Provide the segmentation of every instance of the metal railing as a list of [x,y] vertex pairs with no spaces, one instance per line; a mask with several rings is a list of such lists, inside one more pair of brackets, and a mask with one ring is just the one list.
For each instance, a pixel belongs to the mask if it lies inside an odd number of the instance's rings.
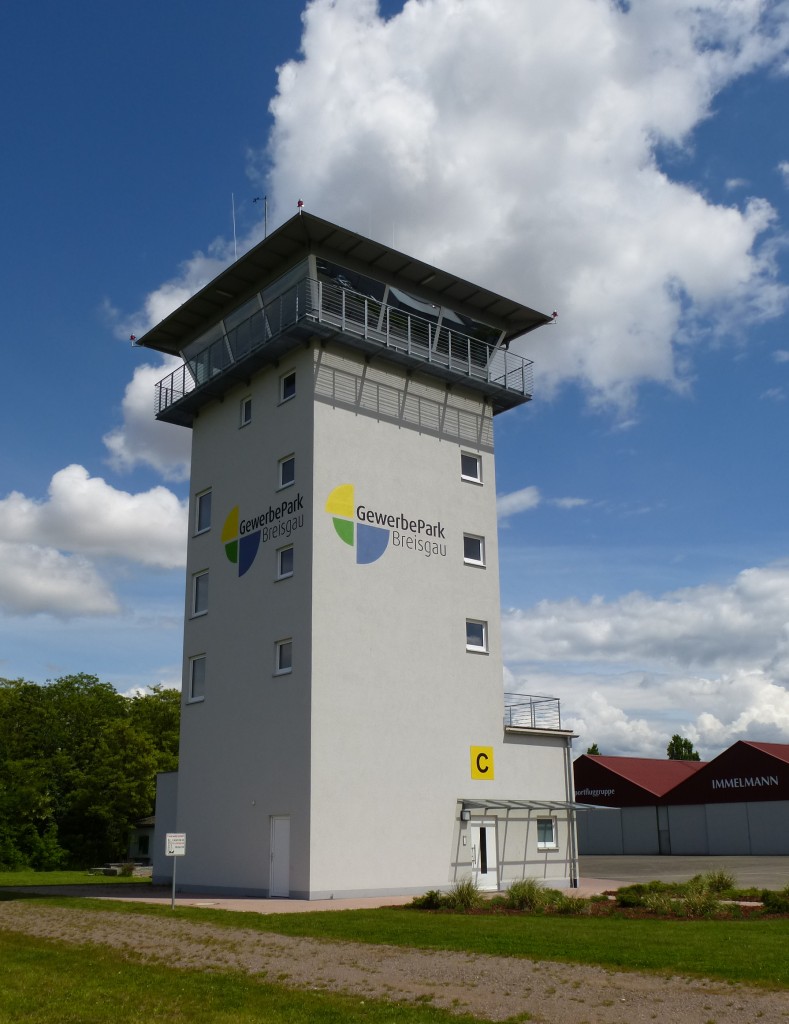
[[426,364],[426,370],[450,378],[466,378],[522,395],[531,395],[533,384],[532,361],[481,340],[335,284],[304,278],[244,321],[201,350],[156,385],[156,415],[197,389],[208,388],[213,381],[302,321],[324,324],[392,352]]
[[504,694],[504,723],[505,727],[561,730],[560,703],[558,698],[508,693]]

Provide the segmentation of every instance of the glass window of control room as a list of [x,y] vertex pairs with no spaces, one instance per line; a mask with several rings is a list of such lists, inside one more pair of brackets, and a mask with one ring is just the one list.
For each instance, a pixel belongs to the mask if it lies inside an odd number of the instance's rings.
[[487,652],[487,623],[480,620],[466,619],[466,649],[470,651]]
[[461,479],[481,483],[482,481],[482,467],[481,456],[475,453],[461,452]]
[[464,562],[467,564],[481,566],[485,566],[485,548],[484,537],[471,534],[464,534],[463,540],[464,544]]
[[201,533],[210,529],[211,525],[211,505],[212,491],[209,489],[195,496],[195,533]]

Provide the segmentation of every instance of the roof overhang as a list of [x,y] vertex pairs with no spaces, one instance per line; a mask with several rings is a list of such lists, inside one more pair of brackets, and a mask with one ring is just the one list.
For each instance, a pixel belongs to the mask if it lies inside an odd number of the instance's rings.
[[458,798],[463,810],[547,810],[551,811],[562,810],[582,811],[591,810],[615,810],[619,808],[569,801],[522,799],[506,799]]
[[175,355],[196,335],[246,299],[265,281],[276,276],[310,253],[376,278],[434,304],[447,306],[471,318],[480,320],[502,332],[506,343],[552,321],[551,317],[400,252],[392,248],[302,211],[290,219],[236,261],[139,339],[137,345]]

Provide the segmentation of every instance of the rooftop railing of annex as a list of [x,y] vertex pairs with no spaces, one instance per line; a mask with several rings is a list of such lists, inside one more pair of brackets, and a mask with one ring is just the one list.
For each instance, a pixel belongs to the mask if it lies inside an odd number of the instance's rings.
[[509,405],[530,399],[533,387],[533,367],[531,361],[459,328],[464,326],[459,317],[432,318],[418,315],[398,301],[387,302],[351,289],[336,280],[323,280],[305,276],[271,299],[261,292],[256,303],[250,299],[238,313],[248,313],[243,319],[228,317],[202,336],[203,343],[193,343],[184,353],[185,363],[156,384],[156,415],[198,390],[209,388],[253,358],[265,355],[265,348],[281,342],[288,332],[305,323],[332,333],[341,332],[345,341],[369,351],[379,349],[398,360],[418,365],[427,373],[445,379],[478,384],[490,392],[509,392]]

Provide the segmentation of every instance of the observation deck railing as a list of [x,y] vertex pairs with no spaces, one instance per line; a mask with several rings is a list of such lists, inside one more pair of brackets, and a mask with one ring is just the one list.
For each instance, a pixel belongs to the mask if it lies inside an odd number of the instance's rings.
[[532,363],[523,357],[449,327],[333,283],[305,278],[198,352],[190,355],[184,364],[156,384],[156,415],[162,413],[197,390],[221,384],[222,379],[274,343],[301,324],[314,325],[324,337],[341,332],[349,344],[356,344],[369,352],[379,349],[399,361],[421,366],[425,372],[448,380],[476,385],[492,395],[509,393],[509,404],[515,404],[531,396],[533,384]]
[[504,698],[505,709],[504,714],[504,727],[526,728],[546,730],[561,730],[560,702],[558,698],[509,693],[505,693]]

